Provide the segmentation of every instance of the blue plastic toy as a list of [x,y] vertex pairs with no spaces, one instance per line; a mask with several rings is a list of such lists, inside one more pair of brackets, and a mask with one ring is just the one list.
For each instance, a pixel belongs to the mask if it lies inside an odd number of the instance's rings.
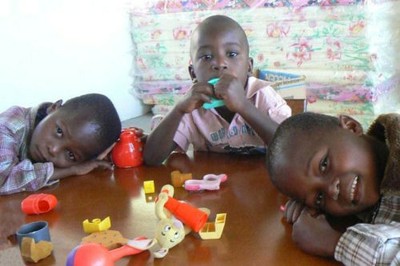
[[[209,109],[219,107],[225,105],[224,101],[219,99],[213,98],[212,97],[211,102],[204,103],[203,106],[204,109]],[[215,85],[218,83],[219,79],[220,78],[214,78],[210,80],[209,79],[208,83],[214,86]]]

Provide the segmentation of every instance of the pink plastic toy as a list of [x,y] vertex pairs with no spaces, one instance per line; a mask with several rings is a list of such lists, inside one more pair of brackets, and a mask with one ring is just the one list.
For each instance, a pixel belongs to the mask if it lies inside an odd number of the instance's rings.
[[50,194],[40,193],[38,194],[32,194],[25,198],[21,203],[21,207],[22,211],[26,214],[39,214],[48,212],[54,208],[57,205],[58,201],[57,199],[54,195]]
[[208,190],[216,190],[220,189],[220,183],[224,182],[228,179],[226,174],[214,175],[216,174],[208,174],[204,176],[202,180],[196,180],[194,179],[186,180],[184,184],[184,188],[189,191]]
[[114,147],[111,154],[112,160],[117,167],[123,168],[127,168],[139,166],[143,163],[142,150],[143,152],[143,144],[140,138],[143,134],[136,128],[126,128],[120,133],[120,138]]
[[153,240],[141,237],[133,240],[129,240],[127,244],[116,249],[108,250],[103,246],[99,244],[95,243],[89,243],[80,245],[74,248],[68,255],[66,265],[67,266],[114,266],[114,262],[125,256],[138,254],[146,250],[153,245]]

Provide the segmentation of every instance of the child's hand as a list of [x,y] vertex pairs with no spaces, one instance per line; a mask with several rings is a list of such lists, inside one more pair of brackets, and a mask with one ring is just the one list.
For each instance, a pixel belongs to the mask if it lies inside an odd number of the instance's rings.
[[[302,211],[302,210],[307,207],[303,204],[295,200],[290,199],[285,205],[284,212],[284,217],[287,221],[287,222],[292,224],[296,222]],[[315,217],[319,215],[318,211],[314,209],[308,208],[308,211],[311,216]]]
[[184,99],[177,104],[178,110],[183,113],[189,113],[196,109],[200,108],[203,104],[204,102],[208,102],[211,101],[211,97],[213,96],[213,89],[211,85],[207,83],[203,82],[196,82],[191,88],[185,95]]
[[215,96],[220,99],[223,99],[227,108],[232,112],[239,112],[245,107],[244,103],[245,104],[247,100],[245,92],[244,85],[235,76],[225,73],[221,75],[219,82],[215,86]]
[[333,229],[330,225],[326,219],[325,215],[321,214],[316,217],[313,216],[313,213],[310,213],[308,209],[304,208],[293,225],[292,237],[294,242],[304,251],[311,254],[328,257],[333,257],[334,255],[335,248],[340,238],[342,233]]
[[284,217],[287,221],[287,222],[292,224],[296,222],[302,211],[305,207],[306,206],[297,201],[291,199],[285,204],[284,213]]
[[103,160],[90,160],[92,161],[88,161],[72,166],[72,168],[74,168],[75,175],[83,175],[87,174],[93,170],[97,168],[112,170],[113,167],[111,162],[110,162]]

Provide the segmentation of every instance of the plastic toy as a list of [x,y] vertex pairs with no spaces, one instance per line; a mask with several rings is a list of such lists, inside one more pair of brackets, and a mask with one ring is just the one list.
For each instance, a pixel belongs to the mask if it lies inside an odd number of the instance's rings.
[[41,241],[46,241],[50,242],[52,240],[51,239],[48,222],[46,221],[35,221],[33,222],[27,223],[20,226],[18,230],[16,232],[16,237],[19,247],[21,247],[23,238],[24,238],[28,237],[34,239],[35,243],[37,243]]
[[[168,196],[168,200],[165,202],[164,206],[175,218],[179,220],[184,224],[188,226],[193,230],[197,232],[203,227],[206,222],[208,218],[208,213],[205,211],[194,207],[184,202],[177,201],[177,200],[170,196]],[[161,192],[168,191],[175,189],[170,185],[165,185]],[[162,193],[159,194],[162,195]],[[157,210],[157,204],[156,207]]]
[[[213,98],[212,97],[211,102],[207,102],[203,104],[203,108],[205,109],[209,109],[214,108],[225,105],[224,101],[220,99]],[[214,86],[215,85],[218,83],[219,79],[220,78],[216,78],[209,80],[208,83]]]
[[109,250],[117,248],[124,245],[128,243],[129,240],[122,236],[122,235],[119,231],[113,230],[104,230],[106,231],[95,232],[88,235],[83,238],[82,239],[81,244],[94,243],[100,244]]
[[181,187],[183,186],[185,181],[193,178],[191,173],[182,173],[178,170],[176,170],[171,172],[171,182],[174,187]]
[[205,225],[199,232],[200,237],[205,240],[208,239],[219,239],[221,236],[225,225],[226,219],[226,213],[220,213],[216,215],[215,222],[206,223]]
[[54,195],[50,194],[41,193],[39,194],[32,194],[25,198],[21,203],[21,207],[22,211],[26,214],[40,214],[48,212],[52,210],[57,205],[58,201],[56,197]]
[[111,226],[111,222],[110,217],[106,217],[102,222],[101,219],[97,218],[93,219],[92,222],[88,222],[90,221],[87,219],[83,221],[83,229],[85,233],[90,233],[102,231],[109,229]]
[[145,181],[143,182],[144,192],[147,194],[156,192],[155,191],[155,189],[154,180],[147,180],[149,181]]
[[143,144],[140,139],[141,135],[138,130],[132,127],[133,128],[127,128],[122,131],[119,139],[112,150],[111,155],[112,160],[117,167],[123,168],[127,168],[139,166],[143,163],[142,150],[143,152]]
[[35,243],[34,239],[29,237],[25,237],[22,239],[20,251],[21,249],[21,254],[24,260],[28,262],[33,262],[35,263],[42,259],[46,258],[47,257],[51,254],[53,249],[53,245],[51,242],[47,241],[40,241],[37,243]]
[[150,248],[154,244],[153,240],[141,237],[133,240],[129,240],[127,244],[115,249],[108,250],[103,246],[99,244],[95,243],[82,244],[76,247],[68,254],[66,264],[68,266],[114,266],[114,262],[125,256],[138,254]]
[[216,174],[208,174],[204,176],[202,180],[194,180],[196,179],[186,180],[184,183],[184,188],[189,191],[210,190],[216,190],[220,189],[220,183],[224,182],[228,179],[226,174],[214,175]]

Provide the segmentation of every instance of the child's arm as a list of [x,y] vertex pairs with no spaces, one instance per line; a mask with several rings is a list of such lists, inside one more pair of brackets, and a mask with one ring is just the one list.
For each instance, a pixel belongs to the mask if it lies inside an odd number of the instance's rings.
[[400,223],[396,222],[392,222],[388,224],[375,224],[359,223],[348,228],[346,232],[342,235],[337,245],[335,252],[335,259],[341,262],[345,265],[400,265]]
[[293,223],[293,227],[292,236],[294,242],[304,251],[308,253],[320,256],[329,257],[333,257],[334,255],[336,246],[342,234],[343,233],[331,227],[324,214],[320,214],[315,217],[315,212],[309,212],[310,209],[304,208],[300,214],[297,220]]
[[154,165],[161,164],[177,146],[173,140],[181,120],[185,113],[189,113],[196,109],[201,107],[203,103],[211,100],[212,90],[211,84],[203,83],[195,83],[192,87],[186,94],[183,100],[178,103],[174,107],[161,121],[159,125],[151,132],[147,138],[143,155],[145,164]]
[[[292,235],[294,242],[304,251],[315,255],[333,257],[338,261],[346,265],[399,265],[400,259],[400,223],[396,222],[392,222],[389,224],[371,224],[358,222],[352,217],[335,217],[336,221],[340,224],[334,224],[331,219],[328,221],[325,215],[315,216],[315,212],[309,212],[310,209],[304,208],[294,221]],[[296,218],[296,215],[291,216]]]
[[232,112],[240,114],[245,120],[255,131],[263,140],[265,144],[268,144],[272,137],[278,125],[277,122],[273,121],[270,116],[266,113],[259,110],[247,99],[243,86],[239,80],[235,77],[229,74],[223,74],[220,78],[219,82],[215,86],[215,93],[217,97],[223,99],[227,108]]
[[[88,173],[97,168],[109,169],[110,171],[112,168],[112,164],[108,157],[112,150],[116,143],[114,143],[108,147],[108,148],[98,155],[96,159],[80,163],[67,168],[59,168],[55,167],[52,175],[49,180],[56,180],[64,178],[70,176],[79,175],[83,175]],[[143,134],[139,130],[139,134]]]
[[16,193],[24,191],[35,191],[49,184],[49,177],[53,171],[53,167],[52,163],[41,163],[33,164],[30,160],[26,159],[22,161],[15,164],[14,163],[17,159],[8,158],[8,156],[1,156],[2,162],[0,169],[0,195],[4,195]]
[[50,178],[50,180],[56,180],[64,178],[70,176],[79,175],[83,175],[88,173],[97,168],[109,169],[110,171],[112,168],[112,163],[104,160],[90,160],[92,161],[88,161],[66,168],[54,168],[54,170],[53,174]]

